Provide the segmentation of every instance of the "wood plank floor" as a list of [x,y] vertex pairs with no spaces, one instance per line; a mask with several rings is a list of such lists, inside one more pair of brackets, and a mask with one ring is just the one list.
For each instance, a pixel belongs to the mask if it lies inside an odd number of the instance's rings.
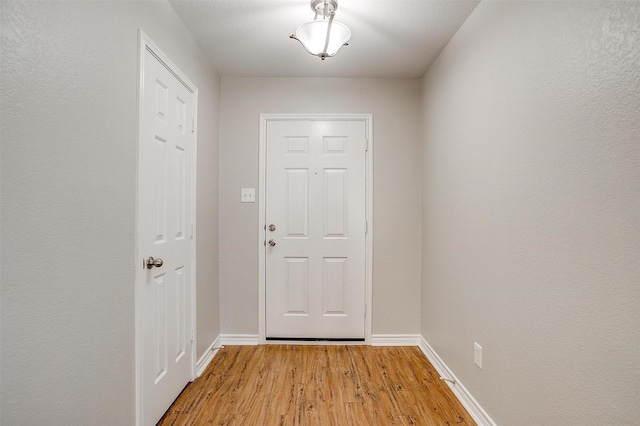
[[259,346],[227,346],[220,350],[200,378],[189,384],[160,421],[159,425],[398,425],[476,425],[418,347],[325,346],[263,345]]

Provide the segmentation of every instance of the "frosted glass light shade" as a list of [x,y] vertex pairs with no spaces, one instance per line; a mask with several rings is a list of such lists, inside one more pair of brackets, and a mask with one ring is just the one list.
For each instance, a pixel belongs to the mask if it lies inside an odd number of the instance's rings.
[[351,36],[351,32],[347,26],[337,21],[333,20],[330,27],[329,41],[326,51],[324,49],[327,37],[327,32],[330,20],[315,20],[300,25],[296,31],[295,37],[310,54],[318,56],[322,58],[334,56],[342,46],[348,42]]

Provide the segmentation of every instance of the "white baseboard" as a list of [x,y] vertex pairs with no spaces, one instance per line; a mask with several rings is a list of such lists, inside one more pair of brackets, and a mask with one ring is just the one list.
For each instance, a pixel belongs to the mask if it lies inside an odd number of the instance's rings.
[[419,346],[420,342],[421,336],[417,334],[379,334],[375,335],[372,335],[370,342],[371,346]]
[[259,340],[258,335],[244,334],[220,334],[221,345],[258,345]]
[[222,346],[221,341],[221,336],[219,335],[211,344],[207,349],[203,355],[199,358],[196,364],[196,377],[200,377],[204,371],[216,354],[218,349]]
[[455,383],[447,382],[454,394],[478,425],[483,426],[496,426],[496,424],[474,398],[424,338],[420,335],[419,346],[421,350],[442,377],[454,382]]

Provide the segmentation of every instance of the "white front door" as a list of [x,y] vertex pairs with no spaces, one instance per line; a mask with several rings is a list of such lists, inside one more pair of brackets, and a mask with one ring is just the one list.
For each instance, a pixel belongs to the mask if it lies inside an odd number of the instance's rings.
[[138,245],[137,332],[138,424],[151,425],[157,422],[193,376],[193,276],[194,254],[192,246],[194,197],[193,189],[195,150],[194,128],[196,99],[193,86],[187,86],[172,65],[156,49],[145,43],[142,59],[142,75],[140,109],[140,129],[138,171]]
[[363,340],[365,336],[365,270],[366,248],[365,186],[366,132],[364,121],[320,120],[294,120],[290,121],[268,121],[266,132],[266,178],[265,191],[266,247],[265,258],[266,339],[344,339]]

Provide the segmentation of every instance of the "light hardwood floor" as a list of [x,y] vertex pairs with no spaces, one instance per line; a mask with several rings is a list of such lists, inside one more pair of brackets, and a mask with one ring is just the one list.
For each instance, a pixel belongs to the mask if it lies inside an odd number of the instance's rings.
[[263,345],[259,346],[227,346],[220,350],[200,378],[189,384],[160,421],[159,425],[430,425],[476,425],[418,347],[324,346]]

